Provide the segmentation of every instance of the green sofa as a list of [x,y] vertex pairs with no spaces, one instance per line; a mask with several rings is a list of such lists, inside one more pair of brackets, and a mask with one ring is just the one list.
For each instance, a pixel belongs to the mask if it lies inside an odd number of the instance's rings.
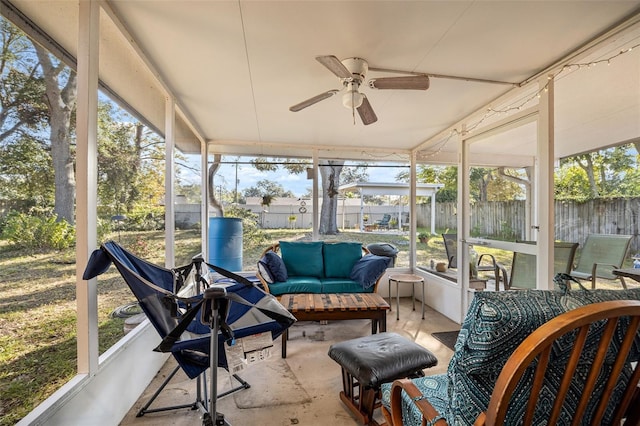
[[320,241],[300,242],[282,241],[267,248],[258,263],[258,277],[266,291],[274,295],[298,293],[376,293],[379,281],[390,262],[391,258],[373,255],[359,242],[326,242]]

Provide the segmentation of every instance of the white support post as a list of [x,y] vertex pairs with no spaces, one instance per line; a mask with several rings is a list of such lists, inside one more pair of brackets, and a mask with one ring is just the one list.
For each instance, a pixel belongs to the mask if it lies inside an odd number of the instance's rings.
[[318,183],[319,169],[319,165],[318,150],[314,148],[313,153],[313,170],[312,193],[312,202],[313,206],[312,225],[312,240],[318,240],[319,234],[319,217],[320,213],[319,204],[319,187]]
[[457,280],[460,286],[461,296],[460,324],[462,322],[466,313],[469,302],[469,256],[468,245],[465,241],[470,235],[470,185],[469,181],[470,177],[470,161],[469,156],[470,142],[464,139],[466,128],[463,126],[458,144],[458,162],[459,166],[458,171],[457,236],[458,240],[457,245]]
[[537,232],[537,260],[536,264],[537,284],[537,289],[548,289],[553,288],[554,255],[554,234],[555,230],[554,217],[554,96],[554,80],[552,75],[539,80],[540,91],[537,146],[537,170],[535,174],[535,201],[536,221],[534,227]]
[[[416,210],[415,208],[417,204],[417,152],[413,151],[411,154],[410,163],[410,196],[409,202],[410,222],[409,226],[410,234],[410,244],[411,250],[410,267],[412,271],[417,267],[417,250],[416,246],[417,242],[416,236],[417,226]],[[401,216],[399,216],[399,224],[401,227]]]
[[175,192],[174,188],[175,178],[175,100],[168,95],[165,101],[165,266],[172,269],[175,265]]
[[431,217],[430,228],[430,232],[433,236],[435,233],[435,228],[436,220],[435,222],[436,208],[436,193],[437,189],[434,189],[433,192],[430,197],[431,207]]
[[[201,141],[201,170],[202,168],[201,177],[201,246],[203,258],[208,260],[209,250],[208,252],[209,213],[208,190],[208,144]],[[236,171],[237,169],[237,163],[236,165]],[[236,185],[236,191],[237,189],[237,183]]]
[[79,1],[78,53],[77,58],[77,113],[76,136],[77,147],[76,156],[76,288],[77,302],[77,353],[78,373],[93,375],[98,371],[98,365],[97,279],[93,278],[87,282],[81,278],[92,251],[96,248],[97,240],[97,123],[98,86],[99,20],[100,10],[98,1]]

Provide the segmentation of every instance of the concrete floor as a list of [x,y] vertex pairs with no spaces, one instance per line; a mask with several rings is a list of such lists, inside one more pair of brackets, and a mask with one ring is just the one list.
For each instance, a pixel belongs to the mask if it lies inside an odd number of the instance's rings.
[[[325,324],[314,322],[297,323],[291,326],[286,359],[282,359],[280,353],[280,338],[276,339],[272,356],[267,360],[250,367],[239,375],[251,384],[251,388],[219,399],[217,403],[217,411],[223,413],[227,422],[234,426],[277,426],[330,424],[338,426],[359,424],[341,402],[339,396],[342,386],[340,366],[327,356],[328,350],[332,343],[370,334],[370,320],[352,320],[348,321],[336,321]],[[438,359],[438,365],[425,371],[427,375],[445,372],[452,354],[451,350],[431,336],[431,332],[457,330],[458,324],[426,307],[425,320],[421,319],[419,303],[416,311],[412,311],[410,298],[402,298],[400,309],[400,319],[396,320],[395,311],[387,315],[387,330],[401,334],[432,351]],[[142,417],[135,417],[136,413],[175,366],[175,362],[172,357],[161,370],[146,391],[121,423],[122,426],[165,425],[192,425],[201,424],[201,414],[196,410],[184,409],[148,414]],[[173,405],[193,402],[195,398],[196,380],[190,380],[180,371],[172,380],[153,406]],[[222,369],[218,369],[218,386],[219,392],[229,388],[229,373]],[[382,423],[384,419],[377,409],[376,420]]]

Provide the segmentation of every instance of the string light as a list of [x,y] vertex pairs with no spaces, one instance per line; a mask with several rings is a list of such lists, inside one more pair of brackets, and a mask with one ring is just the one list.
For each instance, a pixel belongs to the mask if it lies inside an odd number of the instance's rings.
[[488,107],[483,117],[472,125],[467,127],[465,131],[454,129],[441,141],[434,144],[435,150],[426,151],[421,151],[420,155],[421,159],[425,159],[433,157],[441,153],[451,138],[457,135],[464,136],[470,133],[487,120],[497,114],[507,114],[514,111],[521,111],[532,99],[540,99],[543,93],[547,93],[549,85],[552,79],[557,79],[564,71],[576,71],[585,68],[589,69],[594,67],[601,63],[605,63],[609,66],[612,60],[620,56],[630,52],[635,48],[640,47],[639,43],[628,48],[620,50],[619,52],[607,58],[583,63],[574,63],[566,64],[560,69],[556,75],[547,77],[548,82],[531,96],[516,104],[517,101],[503,108],[497,109],[492,107]]

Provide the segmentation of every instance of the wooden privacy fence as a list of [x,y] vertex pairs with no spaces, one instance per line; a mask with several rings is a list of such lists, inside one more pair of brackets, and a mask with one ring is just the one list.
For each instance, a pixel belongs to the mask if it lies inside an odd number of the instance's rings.
[[[555,238],[562,241],[577,242],[582,246],[588,235],[593,233],[633,235],[631,246],[631,255],[640,252],[640,225],[639,221],[640,209],[640,198],[617,198],[615,199],[601,199],[580,203],[569,201],[555,201]],[[473,235],[490,237],[507,240],[526,239],[525,224],[525,201],[506,201],[502,202],[475,202],[471,209],[471,230]],[[436,228],[443,230],[453,230],[457,229],[456,202],[436,203]],[[431,211],[430,204],[418,205],[418,227],[429,227]]]

